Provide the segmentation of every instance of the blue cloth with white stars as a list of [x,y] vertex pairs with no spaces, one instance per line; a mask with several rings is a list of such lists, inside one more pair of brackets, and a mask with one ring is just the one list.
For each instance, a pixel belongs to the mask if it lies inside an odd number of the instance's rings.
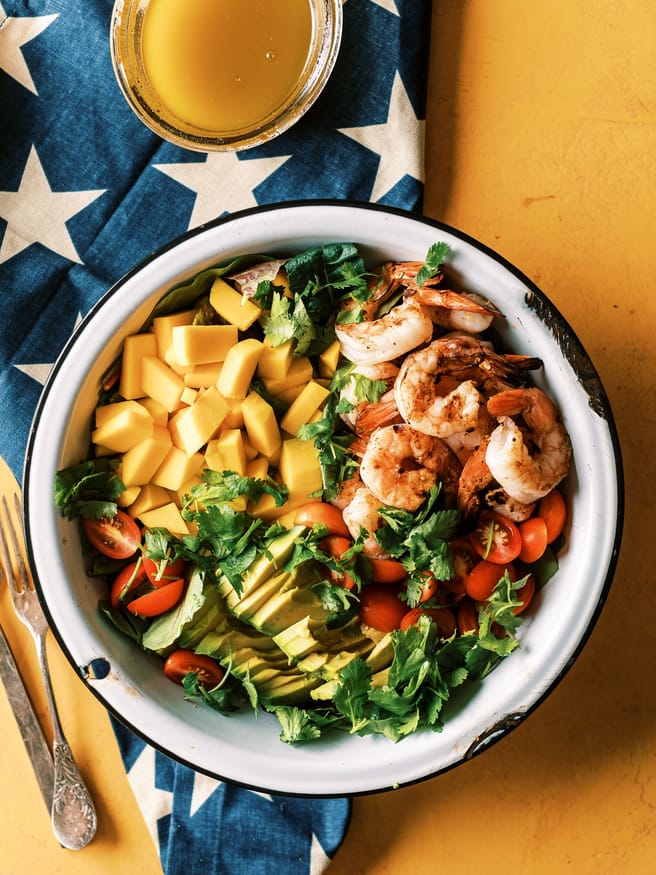
[[[78,321],[119,277],[162,245],[201,223],[246,207],[289,200],[323,198],[373,202],[420,211],[423,191],[424,121],[432,0],[344,0],[344,32],[336,67],[323,93],[303,119],[277,139],[242,153],[192,153],[162,141],[135,117],[121,96],[111,65],[108,33],[113,0],[0,0],[0,297],[0,452],[17,476],[21,476],[28,431],[37,400],[53,364]],[[351,800],[298,798],[255,792],[216,781],[171,760],[113,721],[127,774],[167,875],[206,873],[249,875],[283,870],[291,875],[314,875],[323,872],[347,833]]]

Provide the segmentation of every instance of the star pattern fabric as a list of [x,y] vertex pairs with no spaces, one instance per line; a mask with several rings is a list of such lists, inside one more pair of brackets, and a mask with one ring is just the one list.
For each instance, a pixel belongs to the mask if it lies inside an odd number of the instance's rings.
[[[262,146],[239,153],[194,154],[160,140],[134,116],[121,95],[111,67],[108,33],[113,0],[0,0],[0,100],[5,121],[0,138],[0,293],[4,315],[0,323],[0,453],[20,478],[31,418],[50,369],[79,321],[117,279],[145,257],[189,229],[236,210],[282,201],[324,198],[377,202],[410,210],[422,209],[424,124],[431,0],[344,0],[344,31],[337,63],[326,88],[305,117],[283,135]],[[293,798],[241,788],[190,770],[149,746],[111,718],[129,781],[167,874],[265,875],[278,870],[294,875],[321,875],[344,839],[350,816],[349,799]]]

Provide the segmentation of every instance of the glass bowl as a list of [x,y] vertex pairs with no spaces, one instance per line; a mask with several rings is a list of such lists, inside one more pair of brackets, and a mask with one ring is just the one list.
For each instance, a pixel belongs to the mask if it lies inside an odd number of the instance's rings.
[[130,107],[145,125],[167,141],[194,151],[236,151],[260,145],[288,129],[304,115],[323,90],[336,61],[342,34],[342,0],[286,0],[282,7],[265,0],[197,0],[192,5],[172,0],[116,0],[111,18],[110,43],[112,61],[118,84]]

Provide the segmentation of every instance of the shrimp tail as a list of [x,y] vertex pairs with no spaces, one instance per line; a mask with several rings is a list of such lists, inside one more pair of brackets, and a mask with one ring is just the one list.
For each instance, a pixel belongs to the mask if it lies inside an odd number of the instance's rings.
[[490,302],[476,299],[464,293],[458,292],[452,290],[435,288],[424,285],[415,292],[415,296],[422,305],[430,307],[438,307],[450,310],[463,311],[493,317],[501,317],[501,312]]

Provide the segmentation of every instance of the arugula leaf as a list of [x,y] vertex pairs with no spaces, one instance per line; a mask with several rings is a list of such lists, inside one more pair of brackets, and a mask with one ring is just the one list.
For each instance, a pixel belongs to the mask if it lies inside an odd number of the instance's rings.
[[107,457],[88,460],[56,472],[54,484],[55,504],[66,519],[75,519],[81,517],[89,519],[98,519],[115,516],[118,508],[116,500],[126,488],[117,473],[119,465],[119,459],[115,457]]
[[439,242],[431,245],[426,255],[424,264],[417,273],[416,280],[417,286],[421,286],[441,272],[441,267],[448,257],[450,253],[450,247],[445,242]]

